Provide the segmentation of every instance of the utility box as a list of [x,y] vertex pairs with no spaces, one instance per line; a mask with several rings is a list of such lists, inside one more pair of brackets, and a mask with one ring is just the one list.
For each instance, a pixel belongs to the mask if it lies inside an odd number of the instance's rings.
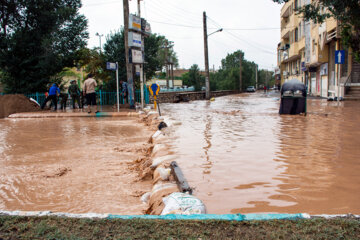
[[307,94],[305,85],[298,80],[297,79],[293,79],[289,81],[284,83],[281,89],[281,100],[279,114],[289,114],[293,115],[300,114],[306,114]]

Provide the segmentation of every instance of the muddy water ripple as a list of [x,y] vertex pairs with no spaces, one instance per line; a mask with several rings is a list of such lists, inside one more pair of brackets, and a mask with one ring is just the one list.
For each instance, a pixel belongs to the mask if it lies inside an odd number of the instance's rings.
[[151,133],[135,120],[131,119],[99,119],[71,118],[69,119],[32,119],[14,120],[6,119],[0,120],[0,209],[7,210],[39,211],[48,210],[58,212],[85,213],[89,212],[102,213],[133,214],[141,214],[144,207],[138,198],[140,194],[151,189],[151,182],[136,182],[136,173],[129,171],[127,165],[131,161],[135,160],[144,147]]
[[360,130],[360,102],[342,102],[339,107],[336,102],[316,99],[309,100],[309,112],[308,116],[278,116],[279,99],[276,94],[265,95],[261,93],[221,97],[212,102],[203,101],[178,104],[166,104],[163,108],[172,120],[182,122],[173,135],[174,140],[172,146],[191,186],[195,188],[195,195],[204,200],[210,214],[264,212],[291,213],[306,212],[312,214],[330,214],[349,213],[360,214]]

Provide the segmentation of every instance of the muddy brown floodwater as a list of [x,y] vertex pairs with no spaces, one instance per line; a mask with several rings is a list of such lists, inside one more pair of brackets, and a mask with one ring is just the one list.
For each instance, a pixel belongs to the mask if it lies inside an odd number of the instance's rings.
[[314,99],[308,101],[309,114],[305,117],[301,116],[278,115],[279,103],[279,96],[272,94],[266,96],[262,93],[220,97],[213,102],[202,101],[179,104],[166,104],[161,109],[174,121],[181,121],[182,125],[176,127],[173,137],[172,149],[177,156],[177,160],[191,186],[195,188],[194,194],[205,202],[209,213],[219,214],[230,213],[254,213],[263,212],[286,213],[334,214],[347,213],[360,214],[360,102],[342,102],[339,107],[336,102]]
[[128,163],[136,159],[141,152],[147,149],[147,141],[152,132],[146,129],[143,125],[138,123],[139,119],[99,118],[63,118],[61,119],[0,119],[0,210],[12,210],[35,211],[48,210],[58,212],[85,213],[91,212],[100,213],[135,214],[142,214],[144,206],[139,199],[139,195],[151,189],[151,182],[138,182],[136,173],[128,169]]

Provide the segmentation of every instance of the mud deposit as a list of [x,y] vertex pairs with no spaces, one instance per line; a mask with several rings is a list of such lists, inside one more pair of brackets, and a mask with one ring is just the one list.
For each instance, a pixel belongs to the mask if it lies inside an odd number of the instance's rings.
[[139,181],[138,171],[130,170],[131,163],[146,153],[149,147],[147,141],[153,132],[140,123],[138,119],[126,119],[104,118],[98,119],[73,118],[69,119],[6,119],[0,120],[0,209],[7,210],[39,211],[46,210],[57,212],[84,213],[92,212],[101,213],[132,214],[142,214],[147,206],[141,203],[139,196],[151,189],[152,185],[151,181]]
[[9,116],[10,114],[24,112],[30,112],[39,111],[40,107],[35,103],[25,96],[20,94],[12,95],[14,94],[10,94],[8,95],[0,96],[0,118],[3,118]]
[[188,103],[163,105],[163,111],[174,121],[181,121],[172,136],[173,140],[172,149],[175,153],[178,162],[191,186],[195,188],[194,194],[206,204],[209,213],[251,213],[262,212],[293,213],[304,212],[312,214],[334,214],[347,213],[360,214],[360,159],[360,102],[342,102],[339,107],[336,102],[328,102],[324,100],[309,100],[307,117],[278,115],[279,103],[278,95],[255,93],[217,98],[215,102],[201,101]]

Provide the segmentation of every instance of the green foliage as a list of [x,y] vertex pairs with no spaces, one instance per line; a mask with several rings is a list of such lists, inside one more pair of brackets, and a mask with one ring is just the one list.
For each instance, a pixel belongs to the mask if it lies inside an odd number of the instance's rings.
[[182,77],[183,81],[183,85],[192,86],[194,86],[195,90],[196,91],[200,91],[203,86],[205,86],[205,78],[204,76],[200,74],[200,71],[198,65],[194,64],[195,65],[192,65],[189,71],[189,72],[183,74]]
[[245,60],[243,51],[239,50],[235,52],[226,56],[226,58],[221,61],[223,67],[216,73],[211,75],[210,82],[211,90],[238,90],[240,87],[239,75],[240,71],[240,54],[242,58],[242,89],[244,89],[248,86],[254,86],[256,82],[255,76],[256,63]]
[[61,72],[64,67],[72,67],[78,50],[86,45],[86,41],[88,37],[87,28],[87,21],[83,15],[80,15],[78,11],[81,6],[81,0],[7,0],[2,2],[0,9],[0,23],[1,27],[0,34],[0,69],[4,73],[1,82],[4,84],[6,92],[20,93],[40,91],[45,91],[47,82],[58,81],[57,74]]
[[[111,71],[106,71],[105,68],[106,62],[118,62],[119,66],[119,80],[127,80],[126,71],[125,46],[124,41],[124,31],[122,28],[121,30],[110,34],[106,37],[106,43],[104,44],[103,63],[104,72],[107,72],[108,76],[109,76],[103,89],[106,90],[112,90],[116,89],[116,79],[115,72]],[[163,43],[167,39],[163,36],[155,34],[151,34],[150,36],[145,38],[145,68],[146,78],[150,79],[154,76],[156,71],[161,71],[165,63],[161,56],[162,56],[164,50],[162,49]],[[139,79],[135,79],[135,87],[139,86]]]
[[[332,17],[337,20],[341,28],[341,35],[343,44],[353,50],[356,60],[360,62],[360,5],[358,0],[320,0],[318,1],[312,1],[311,4],[305,6],[301,9],[299,9],[299,13],[303,14],[304,18],[308,20],[312,20],[316,23],[320,23],[324,22],[328,18]],[[273,0],[274,2],[281,3],[288,2],[288,0]],[[327,12],[322,10],[327,9]]]

